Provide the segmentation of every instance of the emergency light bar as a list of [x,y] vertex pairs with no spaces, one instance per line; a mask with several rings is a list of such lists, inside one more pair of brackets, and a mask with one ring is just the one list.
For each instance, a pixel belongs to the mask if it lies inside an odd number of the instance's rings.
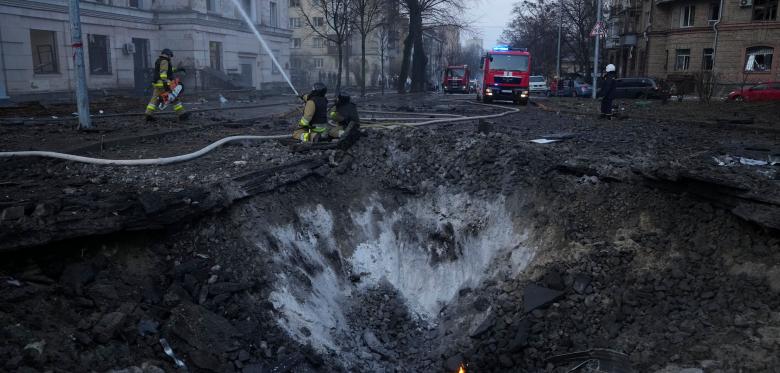
[[498,45],[494,47],[493,46],[493,51],[527,51],[527,48],[520,48],[512,47],[505,45]]

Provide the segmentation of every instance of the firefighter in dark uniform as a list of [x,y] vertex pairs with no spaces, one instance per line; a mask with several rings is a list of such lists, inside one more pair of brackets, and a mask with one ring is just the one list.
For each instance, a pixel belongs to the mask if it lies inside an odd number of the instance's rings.
[[293,132],[293,138],[303,142],[315,142],[320,140],[326,135],[327,129],[327,108],[328,102],[325,96],[327,92],[327,87],[322,83],[319,82],[314,84],[310,93],[301,97],[305,102],[303,115],[298,124],[299,128]]
[[610,119],[612,118],[613,102],[616,92],[616,69],[614,64],[608,64],[605,69],[606,72],[599,95],[602,97],[601,102],[601,113],[600,118]]
[[[152,116],[156,110],[162,93],[171,89],[169,86],[170,80],[174,78],[173,74],[178,71],[172,64],[173,53],[170,49],[164,48],[155,63],[155,67],[152,84],[153,84],[153,95],[146,108],[145,117],[147,122],[151,122],[157,120]],[[176,113],[180,121],[188,120],[189,116],[181,102],[178,96],[173,103],[173,109]],[[180,72],[184,72],[184,69],[179,69]]]
[[336,103],[329,113],[329,118],[333,121],[334,125],[330,127],[328,134],[329,138],[336,139],[343,137],[348,129],[351,131],[355,131],[359,129],[360,121],[356,105],[351,101],[351,97],[349,93],[345,91],[341,91],[337,96]]

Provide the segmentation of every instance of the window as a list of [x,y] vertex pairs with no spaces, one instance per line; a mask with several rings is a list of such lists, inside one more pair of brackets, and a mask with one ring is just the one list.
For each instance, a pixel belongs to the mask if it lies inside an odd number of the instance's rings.
[[313,22],[314,26],[319,27],[323,26],[324,24],[324,18],[322,17],[313,17]]
[[252,0],[242,0],[241,4],[243,9],[249,14],[251,14],[252,4]]
[[323,59],[321,58],[313,58],[314,67],[317,68],[322,68],[323,66]]
[[712,3],[710,7],[710,11],[709,20],[712,21],[716,21],[719,19],[720,15],[720,4],[718,3]]
[[669,53],[669,49],[665,50],[664,71],[668,71]]
[[695,12],[695,6],[691,5],[687,5],[689,6],[684,6],[681,10],[681,16],[680,27],[690,27],[694,26]]
[[277,3],[275,2],[270,2],[269,7],[270,26],[273,27],[278,27],[277,5]]
[[301,48],[301,45],[302,43],[300,38],[292,38],[291,41],[291,49],[297,49]]
[[674,70],[679,71],[684,71],[689,69],[690,61],[690,49],[676,49],[676,58]]
[[30,36],[33,61],[33,69],[35,74],[53,74],[59,72],[57,60],[56,41],[56,33],[51,31],[39,30],[30,30]]
[[745,71],[750,72],[767,72],[771,71],[773,52],[773,48],[762,46],[747,48],[746,53]]
[[[276,64],[271,60],[271,66],[272,74],[277,75],[280,73],[280,72]],[[272,52],[275,56],[279,56],[280,52],[279,50],[272,50]]]
[[289,0],[289,7],[299,7],[300,5],[300,0]]
[[129,0],[128,5],[130,7],[134,8],[138,8],[142,7],[140,5],[141,0]]
[[222,44],[223,43],[219,42],[209,41],[210,65],[211,68],[217,70],[222,70]]
[[110,48],[108,36],[89,34],[88,39],[89,68],[90,74],[99,75],[107,75],[111,74],[110,57]]
[[216,0],[206,0],[206,7],[207,11],[212,12],[216,10],[217,9]]
[[301,19],[298,17],[292,17],[290,18],[289,19],[289,24],[290,28],[294,28],[296,29],[301,27]]
[[753,0],[753,20],[758,21],[763,21],[776,20],[778,4],[778,0]]
[[712,70],[713,68],[713,49],[711,48],[705,48],[704,50],[703,48],[702,66],[702,70]]
[[319,37],[315,37],[313,40],[313,48],[323,48],[324,44],[323,39]]

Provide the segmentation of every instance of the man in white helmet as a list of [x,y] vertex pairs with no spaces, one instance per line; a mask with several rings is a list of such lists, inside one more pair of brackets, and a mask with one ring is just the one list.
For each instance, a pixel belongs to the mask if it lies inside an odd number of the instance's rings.
[[598,95],[602,97],[601,104],[601,113],[600,118],[604,118],[611,119],[613,104],[612,105],[616,92],[616,69],[614,64],[608,64],[605,69],[606,73]]

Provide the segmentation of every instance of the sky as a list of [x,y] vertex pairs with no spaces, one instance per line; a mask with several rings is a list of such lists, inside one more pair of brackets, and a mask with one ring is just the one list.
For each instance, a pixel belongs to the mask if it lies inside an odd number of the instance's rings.
[[[472,0],[470,3],[470,8],[467,12],[467,16],[474,21],[473,27],[482,34],[483,46],[486,50],[492,48],[496,43],[506,26],[511,21],[513,5],[520,0]],[[467,35],[463,35],[464,40],[471,37]]]

